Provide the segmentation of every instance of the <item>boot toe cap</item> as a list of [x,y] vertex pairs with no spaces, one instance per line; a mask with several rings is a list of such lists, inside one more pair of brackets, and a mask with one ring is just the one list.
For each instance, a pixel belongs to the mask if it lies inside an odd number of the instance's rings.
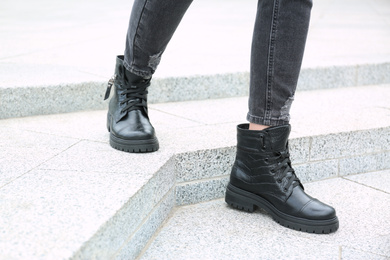
[[150,129],[141,129],[137,130],[131,129],[122,129],[122,131],[117,132],[117,135],[123,139],[130,140],[147,140],[155,138],[155,132]]
[[111,132],[117,137],[121,139],[128,140],[149,140],[155,138],[155,132],[154,128],[150,123],[149,119],[144,116],[138,111],[132,111],[118,122],[111,125]]
[[336,212],[334,208],[321,202],[321,201],[314,199],[309,201],[306,205],[304,205],[300,211],[300,216],[301,214],[304,218],[318,220],[327,220],[336,217]]

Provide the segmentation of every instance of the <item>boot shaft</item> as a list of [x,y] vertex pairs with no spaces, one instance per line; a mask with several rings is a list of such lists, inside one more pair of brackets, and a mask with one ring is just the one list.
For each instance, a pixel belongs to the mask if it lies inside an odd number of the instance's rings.
[[120,55],[116,57],[115,76],[115,83],[117,90],[118,88],[120,89],[135,88],[140,84],[150,81],[150,78],[146,78],[141,76],[139,76],[127,70],[124,65],[124,55]]
[[254,151],[266,153],[273,152],[281,152],[286,150],[288,145],[288,138],[291,130],[291,126],[287,125],[271,127],[261,131],[249,130],[249,124],[242,124],[237,126],[237,149],[245,151]]
[[132,73],[126,69],[123,63],[124,59],[124,55],[119,55],[116,58],[115,75],[109,80],[105,96],[105,101],[109,96],[111,91],[111,87],[114,86],[113,96],[109,103],[109,110],[113,115],[115,122],[119,122],[121,120],[130,112],[134,110],[140,110],[144,117],[148,118],[147,100],[148,88],[150,85],[151,78],[147,78],[140,76],[136,75]]
[[257,194],[261,194],[267,197],[275,197],[282,201],[286,200],[292,191],[292,187],[291,182],[295,180],[295,176],[291,167],[288,150],[288,139],[290,131],[290,125],[271,127],[261,131],[249,130],[249,124],[237,125],[237,152],[235,161],[231,172],[230,181],[234,186]]

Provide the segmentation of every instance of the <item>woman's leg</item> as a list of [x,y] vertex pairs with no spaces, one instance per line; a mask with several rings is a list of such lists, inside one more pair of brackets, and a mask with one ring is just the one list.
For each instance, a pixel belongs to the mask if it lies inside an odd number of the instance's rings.
[[289,111],[293,100],[302,61],[308,29],[312,4],[312,0],[259,0],[257,14],[253,36],[251,58],[250,83],[249,110],[247,118],[250,123],[271,126],[276,126],[290,123]]
[[294,229],[311,233],[328,233],[336,231],[339,225],[335,210],[331,207],[307,195],[291,164],[288,146],[288,139],[290,131],[289,118],[289,112],[296,87],[306,40],[312,4],[310,0],[259,0],[252,46],[250,89],[248,120],[252,125],[244,124],[237,126],[237,152],[226,193],[225,199],[228,204],[234,207],[252,212],[256,207],[260,207],[267,211],[281,225]]
[[112,85],[114,85],[114,94],[110,101],[107,117],[107,127],[110,134],[110,145],[116,149],[128,152],[151,152],[159,150],[159,144],[153,127],[149,120],[147,105],[147,96],[151,78],[157,67],[160,61],[161,56],[192,0],[135,0],[132,11],[129,24],[126,43],[125,55],[118,56],[116,60],[115,75],[110,81],[106,92],[105,99],[109,97]]
[[160,61],[162,55],[186,11],[192,2],[192,0],[136,0],[134,3],[129,24],[127,35],[124,59],[124,65],[126,69],[135,74],[141,76],[151,77],[155,71]]

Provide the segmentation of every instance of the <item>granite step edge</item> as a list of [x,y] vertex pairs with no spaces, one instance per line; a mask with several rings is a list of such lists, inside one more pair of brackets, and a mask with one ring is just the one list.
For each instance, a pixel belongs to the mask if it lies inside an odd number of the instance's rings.
[[[72,112],[90,110],[98,110],[107,108],[107,102],[102,102],[106,87],[106,81],[91,81],[87,82],[63,83],[58,85],[30,86],[15,87],[9,86],[0,86],[1,105],[0,110],[0,119]],[[154,78],[150,91],[148,103],[160,103],[193,100],[199,100],[243,96],[248,95],[249,72],[236,72],[232,73],[209,75],[196,75],[185,77]],[[302,69],[297,89],[298,91],[368,85],[372,85],[390,83],[390,61],[385,63],[361,64],[338,66],[307,68]]]

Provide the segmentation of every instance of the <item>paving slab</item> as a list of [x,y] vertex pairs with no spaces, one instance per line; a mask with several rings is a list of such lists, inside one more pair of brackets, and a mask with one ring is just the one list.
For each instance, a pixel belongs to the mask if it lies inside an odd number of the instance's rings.
[[[308,193],[335,207],[340,221],[340,227],[338,231],[329,235],[309,234],[287,229],[274,222],[268,214],[261,210],[251,213],[236,210],[229,207],[223,200],[219,200],[178,208],[170,219],[166,223],[140,259],[260,259],[282,259],[286,258],[301,259],[357,259],[366,256],[373,259],[387,259],[390,255],[388,244],[390,225],[388,221],[390,210],[384,210],[390,201],[389,194],[340,178],[316,182],[305,184]],[[386,175],[386,179],[390,179],[390,175]]]
[[127,200],[131,193],[128,185],[135,178],[126,174],[111,174],[92,172],[63,171],[53,170],[35,170],[3,188],[0,196],[2,216],[1,220],[4,234],[0,239],[1,259],[37,259],[41,258],[50,259],[66,259],[71,257],[75,249],[93,236],[97,228],[114,214]]

